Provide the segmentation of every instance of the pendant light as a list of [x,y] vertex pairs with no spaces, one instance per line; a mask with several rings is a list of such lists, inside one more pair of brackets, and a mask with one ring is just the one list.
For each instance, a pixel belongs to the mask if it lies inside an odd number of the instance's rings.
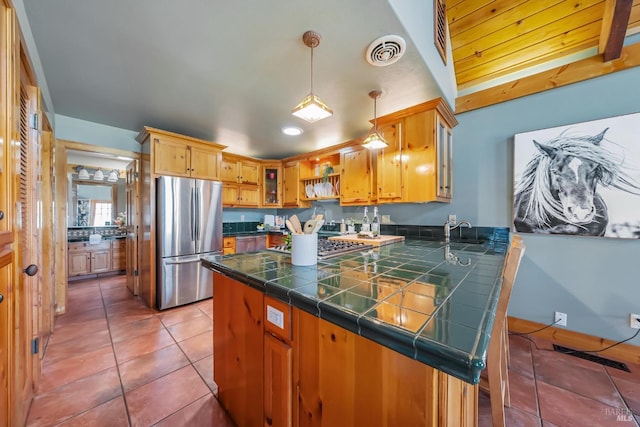
[[80,165],[76,167],[76,171],[78,172],[78,179],[85,180],[91,179],[87,170],[84,166],[82,166]]
[[363,142],[363,146],[368,149],[375,149],[384,148],[388,146],[388,144],[385,140],[380,134],[377,129],[377,113],[376,109],[377,99],[381,96],[382,92],[378,90],[374,90],[369,93],[369,97],[374,100],[374,125]]
[[114,170],[111,171],[107,179],[108,182],[117,182],[118,180],[118,171],[114,169]]
[[103,181],[104,179],[104,175],[101,169],[98,169],[94,174],[93,179],[97,181]]
[[307,31],[302,35],[303,42],[306,46],[311,48],[311,89],[309,94],[292,110],[292,114],[310,123],[329,117],[334,113],[318,96],[313,93],[313,49],[320,44],[321,37],[319,33],[312,31]]

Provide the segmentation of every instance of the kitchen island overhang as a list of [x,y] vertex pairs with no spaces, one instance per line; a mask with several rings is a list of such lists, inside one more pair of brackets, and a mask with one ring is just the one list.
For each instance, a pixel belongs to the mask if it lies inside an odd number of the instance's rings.
[[487,350],[501,283],[501,274],[508,245],[507,240],[491,240],[481,244],[449,243],[419,240],[408,240],[397,244],[320,261],[314,266],[302,267],[292,266],[288,255],[271,251],[204,257],[202,265],[303,311],[339,326],[349,331],[471,384],[478,384],[481,371],[485,368]]

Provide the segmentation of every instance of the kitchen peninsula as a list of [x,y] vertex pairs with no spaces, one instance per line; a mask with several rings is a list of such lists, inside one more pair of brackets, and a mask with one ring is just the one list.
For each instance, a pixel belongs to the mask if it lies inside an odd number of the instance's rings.
[[271,251],[208,257],[201,262],[214,272],[214,379],[219,387],[219,399],[239,426],[264,425],[332,426],[337,425],[450,425],[471,426],[477,423],[477,384],[486,360],[486,351],[500,287],[500,276],[508,244],[506,237],[479,243],[453,243],[413,240],[322,260],[312,267],[292,266],[289,255]]

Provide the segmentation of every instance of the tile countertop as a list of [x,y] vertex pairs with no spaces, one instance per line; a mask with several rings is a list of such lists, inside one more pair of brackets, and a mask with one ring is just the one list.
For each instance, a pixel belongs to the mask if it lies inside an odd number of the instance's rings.
[[258,252],[206,257],[201,260],[204,266],[244,283],[303,310],[472,384],[478,384],[480,373],[485,366],[488,343],[501,283],[501,273],[508,245],[507,241],[488,241],[482,244],[453,243],[419,240],[407,240],[402,243],[393,244],[372,250],[347,254],[321,261],[315,266],[292,266],[289,255],[266,250]]

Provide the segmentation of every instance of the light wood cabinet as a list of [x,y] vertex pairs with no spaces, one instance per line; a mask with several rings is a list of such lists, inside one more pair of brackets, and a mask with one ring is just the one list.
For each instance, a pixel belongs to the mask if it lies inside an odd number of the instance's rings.
[[211,180],[220,180],[220,165],[221,151],[217,148],[182,140],[175,137],[159,136],[155,139],[154,154],[154,172],[158,175],[167,175],[185,177],[190,177]]
[[284,235],[282,234],[273,234],[269,233],[267,236],[267,248],[270,248],[284,244]]
[[259,207],[259,189],[257,186],[232,184],[224,183],[222,191],[222,199],[223,207]]
[[301,181],[300,180],[300,161],[291,161],[285,163],[283,167],[283,207],[288,208],[296,207],[294,208],[309,207],[311,202],[304,200],[304,189]]
[[214,372],[214,380],[218,386],[218,399],[238,426],[264,426],[263,420],[264,416],[262,395],[264,388],[263,367],[264,359],[264,318],[263,313],[264,296],[261,292],[222,275],[214,272],[213,300],[215,319],[213,328]]
[[263,393],[264,405],[264,426],[278,426],[289,427],[293,424],[292,401],[293,392],[292,373],[292,349],[290,345],[280,340],[266,332],[264,340],[264,389]]
[[340,203],[342,205],[358,205],[369,204],[375,200],[374,193],[372,190],[373,183],[372,178],[371,155],[368,149],[361,147],[357,147],[352,150],[341,154]]
[[229,155],[223,152],[222,158],[220,180],[224,182],[258,185],[260,181],[260,162],[238,156]]
[[90,245],[86,242],[72,242],[68,244],[68,277],[124,270],[126,266],[125,247],[126,242],[122,239],[108,241],[104,241],[96,245]]
[[436,201],[449,202],[452,196],[452,128],[458,122],[442,99],[437,99],[378,119],[379,129],[390,146],[376,151],[377,180],[376,187],[378,203],[416,203]]
[[265,163],[261,165],[262,173],[261,199],[260,203],[262,207],[275,208],[282,206],[282,165],[279,163]]
[[223,255],[232,254],[236,253],[236,238],[234,237],[223,237]]

